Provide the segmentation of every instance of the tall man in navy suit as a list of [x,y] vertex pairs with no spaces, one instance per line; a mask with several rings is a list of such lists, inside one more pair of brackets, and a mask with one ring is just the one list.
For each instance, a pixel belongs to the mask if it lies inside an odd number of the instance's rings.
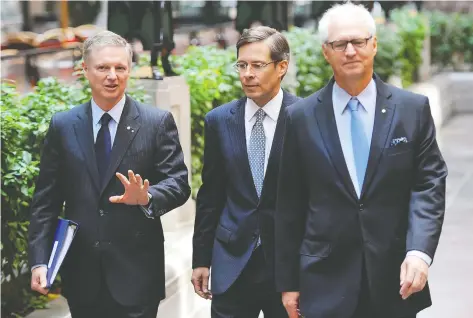
[[46,267],[52,247],[52,242],[58,217],[64,208],[65,217],[78,223],[79,228],[61,269],[63,292],[67,299],[73,318],[90,317],[156,318],[159,301],[165,297],[164,257],[163,232],[160,216],[185,203],[189,196],[188,174],[178,136],[178,132],[172,115],[168,112],[142,104],[124,94],[130,72],[132,53],[130,45],[121,37],[109,31],[103,31],[85,41],[84,46],[84,71],[92,91],[92,100],[71,110],[53,115],[47,135],[41,160],[40,172],[32,205],[32,214],[29,232],[30,262],[32,269],[31,288],[39,292],[46,293]]
[[278,290],[283,292],[283,302],[291,318],[298,317],[298,309],[306,318],[410,318],[431,304],[427,282],[428,271],[437,247],[444,217],[447,168],[437,144],[428,98],[385,84],[373,72],[373,62],[377,48],[375,23],[369,12],[361,6],[348,3],[331,7],[319,22],[319,32],[323,42],[323,54],[332,67],[335,76],[324,88],[287,109],[286,128],[277,193],[276,233],[276,282]]
[[[281,81],[287,71],[290,51],[288,43],[284,36],[272,28],[261,26],[244,31],[237,44],[238,60],[235,66],[240,75],[240,80],[246,97],[218,107],[207,114],[205,120],[205,145],[202,178],[203,183],[197,195],[197,207],[193,245],[193,269],[192,280],[196,293],[205,298],[212,298],[211,314],[212,318],[257,318],[262,310],[266,317],[288,317],[281,301],[280,293],[276,292],[274,284],[274,217],[276,197],[276,188],[284,125],[284,109],[298,98],[281,90]],[[209,268],[211,268],[211,293],[209,289]]]

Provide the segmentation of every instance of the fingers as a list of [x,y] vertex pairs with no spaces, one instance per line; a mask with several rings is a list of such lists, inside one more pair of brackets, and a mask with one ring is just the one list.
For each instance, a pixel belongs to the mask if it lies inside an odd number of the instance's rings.
[[135,175],[132,170],[128,170],[129,183],[130,182],[132,184],[136,184],[137,182]]
[[31,289],[45,295],[48,293],[48,289],[46,289],[47,283],[46,273],[47,269],[38,269],[40,268],[33,270],[31,281]]
[[148,192],[149,186],[149,182],[146,178],[143,183],[143,181],[142,177],[138,174],[135,175],[137,183],[141,188],[144,192]]
[[298,302],[299,298],[299,293],[297,292],[284,292],[282,295],[282,301],[285,308],[288,314],[289,318],[297,318],[300,316],[298,308],[299,306]]
[[414,280],[415,274],[414,268],[408,263],[406,261],[406,271],[405,278],[401,286],[400,293],[403,299],[406,299],[409,295],[408,296],[408,291],[410,288]]
[[191,281],[194,287],[194,290],[196,294],[205,299],[206,299],[206,296],[204,292],[203,293],[202,282],[203,284],[202,278],[199,274],[199,276],[194,276],[194,273],[191,280]]
[[297,309],[298,308],[290,307],[286,307],[286,312],[287,310],[288,316],[290,318],[297,318],[299,317],[299,313]]
[[136,184],[140,186],[141,187],[143,186],[143,182],[142,177],[138,174],[135,175],[136,183]]
[[407,269],[407,263],[408,262],[404,261],[401,266],[400,275],[400,285],[402,286],[406,277]]
[[122,195],[118,196],[111,196],[109,199],[110,202],[113,203],[122,203],[123,199],[124,196]]
[[116,175],[121,182],[125,187],[127,187],[131,184],[130,183],[126,177],[122,174],[118,172],[117,171]]

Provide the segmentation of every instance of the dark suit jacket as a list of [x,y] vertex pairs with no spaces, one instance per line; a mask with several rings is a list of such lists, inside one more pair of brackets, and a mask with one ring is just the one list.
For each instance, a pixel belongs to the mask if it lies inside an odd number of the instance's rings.
[[[404,301],[400,298],[400,266],[409,250],[419,250],[434,258],[444,217],[447,168],[437,145],[428,98],[385,84],[376,75],[377,98],[373,134],[365,181],[358,199],[347,168],[338,135],[332,103],[333,80],[324,88],[287,109],[286,130],[282,154],[276,217],[276,282],[278,291],[301,291],[300,305],[303,314],[310,318],[351,318],[357,305],[363,268],[365,268],[371,299],[380,317],[397,317],[417,312],[431,304],[428,287]],[[406,137],[407,141],[391,147],[392,139]]]
[[[64,206],[65,217],[79,223],[79,229],[62,267],[63,291],[69,302],[80,304],[93,301],[99,290],[101,281],[105,280],[114,299],[124,305],[132,305],[156,303],[165,296],[163,231],[160,216],[185,203],[189,196],[188,174],[178,136],[178,132],[172,116],[169,112],[139,103],[127,97],[114,142],[110,163],[103,185],[100,185],[94,150],[91,107],[89,102],[53,116],[45,142],[35,193],[31,207],[32,211],[29,233],[29,256],[31,265],[47,264],[51,250],[57,219]],[[155,216],[154,220],[147,218],[139,206],[109,203],[109,196],[124,194],[124,187],[114,173],[119,172],[126,175],[129,169],[149,180],[151,185],[149,191],[153,197],[151,208]]]
[[249,165],[244,121],[246,97],[218,107],[207,114],[205,120],[205,136],[204,163],[202,175],[203,183],[197,195],[197,206],[193,246],[193,267],[212,267],[212,277],[211,286],[213,294],[221,294],[231,286],[247,263],[252,253],[258,234],[260,234],[264,253],[269,266],[268,271],[273,272],[274,246],[274,225],[273,216],[275,208],[277,179],[285,116],[284,108],[299,99],[288,93],[284,92],[282,107],[279,115],[260,200],[257,195]]

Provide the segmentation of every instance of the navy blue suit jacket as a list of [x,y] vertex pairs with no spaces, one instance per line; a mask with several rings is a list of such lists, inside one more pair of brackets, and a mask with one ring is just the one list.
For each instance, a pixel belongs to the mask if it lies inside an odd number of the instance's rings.
[[[57,218],[63,211],[66,218],[78,222],[79,228],[61,269],[63,292],[71,304],[86,304],[95,300],[102,282],[106,282],[111,294],[117,302],[127,306],[155,304],[164,297],[164,239],[160,216],[185,203],[189,196],[188,173],[179,141],[177,128],[171,113],[139,103],[127,96],[112,149],[111,158],[104,182],[100,186],[95,154],[90,101],[68,111],[55,114],[52,118],[43,149],[39,174],[31,208],[32,212],[29,233],[29,256],[31,265],[48,264]],[[114,173],[119,172],[126,176],[129,169],[150,181],[149,192],[153,195],[152,208],[154,219],[148,219],[138,205],[111,204],[108,197],[123,194],[124,187]]]
[[273,217],[275,209],[278,169],[285,120],[284,109],[299,99],[284,91],[282,107],[279,115],[260,200],[258,198],[251,172],[248,159],[244,117],[246,97],[218,107],[207,114],[205,120],[205,138],[204,161],[202,176],[203,183],[197,195],[197,206],[194,237],[193,238],[193,267],[211,267],[211,286],[213,294],[220,294],[226,291],[237,278],[247,263],[255,246],[257,237],[261,236],[262,245],[268,266],[268,271],[273,272],[274,254],[274,222]]
[[[407,251],[416,250],[426,253],[433,259],[440,236],[444,214],[447,169],[436,142],[435,129],[427,98],[386,84],[374,75],[377,88],[376,110],[368,164],[360,198],[356,195],[345,161],[338,135],[332,102],[333,80],[324,88],[287,109],[286,128],[277,193],[278,197],[276,217],[276,283],[279,291],[300,291],[300,309],[307,318],[351,318],[358,302],[363,270],[365,270],[369,293],[378,317],[398,317],[412,315],[431,304],[428,286],[421,292],[414,294],[404,301],[400,297],[400,267]],[[393,144],[400,137],[406,142]]]

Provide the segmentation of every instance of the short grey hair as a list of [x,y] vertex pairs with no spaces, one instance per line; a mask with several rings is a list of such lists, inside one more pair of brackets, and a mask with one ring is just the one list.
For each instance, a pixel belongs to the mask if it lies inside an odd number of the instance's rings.
[[100,47],[105,47],[109,46],[122,47],[126,49],[129,55],[129,63],[131,64],[133,53],[131,45],[122,37],[119,35],[110,31],[101,31],[86,39],[83,46],[83,60],[87,61],[93,48]]
[[265,26],[257,26],[257,27],[246,29],[243,31],[241,36],[236,45],[238,56],[238,50],[243,46],[250,43],[258,42],[262,41],[266,41],[270,49],[270,56],[273,61],[281,61],[285,60],[289,61],[290,57],[290,50],[288,42],[285,36],[279,32],[275,29]]
[[376,36],[376,24],[374,19],[370,12],[361,4],[357,5],[350,2],[341,4],[336,4],[326,11],[323,15],[318,24],[318,31],[320,39],[323,43],[328,42],[329,25],[336,19],[342,19],[346,17],[350,18],[351,17],[356,16],[361,18],[366,21],[366,25],[368,28],[371,36]]

